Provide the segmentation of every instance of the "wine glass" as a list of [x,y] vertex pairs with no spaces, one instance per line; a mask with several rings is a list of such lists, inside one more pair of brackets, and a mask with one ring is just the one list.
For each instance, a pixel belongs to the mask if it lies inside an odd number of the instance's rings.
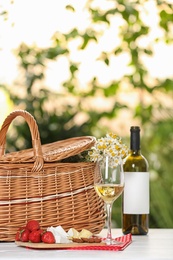
[[111,219],[112,211],[112,207],[115,200],[122,194],[124,187],[124,178],[123,163],[121,157],[113,158],[107,155],[101,158],[103,159],[98,159],[95,170],[94,181],[94,186],[95,190],[100,197],[102,198],[105,203],[107,212],[107,237],[105,242],[109,245],[116,244],[118,243],[112,238],[111,227],[112,220]]

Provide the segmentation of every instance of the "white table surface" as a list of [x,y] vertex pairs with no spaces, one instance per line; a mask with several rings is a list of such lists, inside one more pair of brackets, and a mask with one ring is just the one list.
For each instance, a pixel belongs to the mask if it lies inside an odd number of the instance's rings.
[[[11,260],[18,259],[54,259],[58,260],[65,259],[93,259],[104,259],[113,260],[124,259],[128,260],[129,259],[138,260],[142,259],[149,260],[162,260],[162,259],[166,260],[170,259],[173,260],[173,229],[150,229],[147,236],[132,236],[132,243],[123,251],[112,251],[78,250],[74,251],[66,250],[40,250],[28,249],[21,247],[16,246],[14,242],[0,242],[0,259],[7,259]],[[122,233],[120,229],[113,229],[112,233],[114,237],[122,236]],[[101,235],[106,236],[106,230],[101,231]]]

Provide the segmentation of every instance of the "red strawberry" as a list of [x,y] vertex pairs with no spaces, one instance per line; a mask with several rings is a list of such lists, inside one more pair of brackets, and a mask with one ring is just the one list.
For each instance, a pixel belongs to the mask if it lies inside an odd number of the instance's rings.
[[15,236],[15,239],[16,241],[20,241],[21,236],[21,232],[26,228],[24,227],[20,227],[17,232]]
[[41,241],[41,236],[42,230],[33,230],[29,235],[29,241],[35,243],[40,243]]
[[39,230],[40,226],[38,221],[36,220],[29,220],[27,223],[26,228],[30,230],[28,231]]
[[20,231],[17,231],[16,236],[15,234],[15,239],[16,241],[20,241],[20,235],[21,235]]
[[52,232],[51,231],[47,231],[43,233],[41,237],[42,242],[50,244],[55,243],[55,238]]
[[29,241],[29,237],[30,231],[28,229],[24,229],[21,233],[20,237],[20,241],[24,242],[28,242]]
[[42,229],[41,229],[39,229],[41,235],[46,231]]

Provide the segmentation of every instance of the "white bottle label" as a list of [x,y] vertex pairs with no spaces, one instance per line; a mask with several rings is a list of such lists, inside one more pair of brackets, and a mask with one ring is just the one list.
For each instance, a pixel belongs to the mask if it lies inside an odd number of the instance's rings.
[[149,214],[149,172],[125,172],[125,183],[124,192],[123,209],[123,213],[126,214]]

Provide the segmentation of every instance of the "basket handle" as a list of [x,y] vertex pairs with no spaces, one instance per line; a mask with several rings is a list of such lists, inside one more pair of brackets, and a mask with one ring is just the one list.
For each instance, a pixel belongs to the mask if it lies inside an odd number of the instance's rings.
[[26,121],[29,127],[31,133],[32,139],[32,143],[35,159],[34,165],[32,169],[33,172],[40,171],[43,167],[44,162],[41,144],[40,137],[37,124],[34,118],[31,114],[24,110],[15,110],[14,112],[10,113],[4,121],[0,130],[0,156],[4,155],[5,153],[6,134],[11,122],[18,116],[22,116]]

